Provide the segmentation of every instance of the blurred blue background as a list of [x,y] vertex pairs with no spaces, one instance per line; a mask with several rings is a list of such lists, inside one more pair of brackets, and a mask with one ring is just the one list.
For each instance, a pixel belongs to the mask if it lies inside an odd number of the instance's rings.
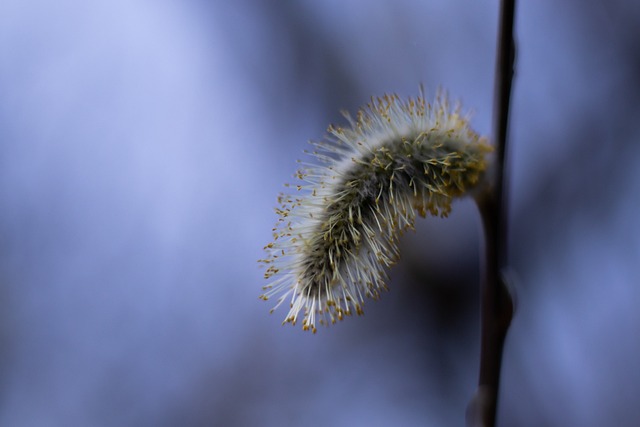
[[[479,354],[478,279],[481,234],[476,210],[469,200],[456,203],[451,219],[423,219],[402,241],[403,260],[391,271],[391,291],[365,306],[366,315],[311,334],[279,325],[287,310],[268,315],[271,305],[258,300],[264,282],[257,261],[271,237],[276,196],[291,179],[307,140],[322,138],[329,123],[342,123],[340,109],[354,111],[372,96],[394,91],[403,96],[416,95],[420,82],[433,94],[439,84],[476,112],[472,124],[484,135],[490,131],[498,1],[463,0],[307,1],[278,0],[225,2],[150,0],[77,1],[3,0],[0,9],[0,426],[462,426],[466,404],[475,390]],[[635,426],[640,424],[640,333],[640,227],[637,221],[640,199],[640,7],[638,2],[617,0],[519,2],[517,10],[518,63],[513,98],[510,157],[511,258],[517,279],[518,309],[506,344],[498,422],[503,426]]]

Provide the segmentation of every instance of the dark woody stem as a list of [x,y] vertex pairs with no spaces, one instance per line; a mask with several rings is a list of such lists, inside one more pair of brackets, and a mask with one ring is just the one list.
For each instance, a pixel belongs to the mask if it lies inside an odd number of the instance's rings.
[[514,303],[508,287],[504,280],[503,272],[507,264],[507,211],[505,167],[510,99],[515,55],[515,45],[513,35],[515,0],[501,0],[497,49],[497,56],[494,101],[494,134],[496,146],[496,158],[494,179],[489,189],[478,201],[485,234],[485,253],[486,261],[483,280],[481,284],[481,347],[479,381],[479,387],[467,410],[467,425],[475,427],[495,427],[499,390],[500,375],[504,342],[513,315]]

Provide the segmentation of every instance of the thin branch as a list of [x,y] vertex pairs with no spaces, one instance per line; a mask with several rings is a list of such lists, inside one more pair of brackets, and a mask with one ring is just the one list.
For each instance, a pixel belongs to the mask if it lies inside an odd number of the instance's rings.
[[502,274],[507,264],[507,215],[505,167],[510,99],[515,55],[515,45],[513,35],[515,0],[501,0],[498,38],[494,106],[494,134],[496,145],[496,162],[492,185],[478,202],[482,217],[485,234],[485,252],[486,262],[483,281],[481,285],[481,354],[478,391],[469,405],[467,412],[467,425],[472,426],[491,427],[495,425],[497,409],[501,366],[504,342],[513,314],[513,301]]

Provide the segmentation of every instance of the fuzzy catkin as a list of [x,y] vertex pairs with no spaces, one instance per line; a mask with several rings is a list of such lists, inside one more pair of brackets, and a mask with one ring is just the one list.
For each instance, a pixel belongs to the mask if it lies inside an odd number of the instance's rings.
[[316,149],[311,153],[319,163],[301,168],[295,175],[299,182],[293,194],[281,194],[279,198],[278,221],[274,229],[274,241],[265,247],[267,257],[259,261],[267,266],[265,278],[271,280],[261,298],[266,300],[278,295],[276,308],[286,300],[290,299],[290,310],[284,321],[295,325],[302,313],[302,329],[316,331],[316,325],[333,323],[352,313],[361,314],[365,297],[378,298],[381,290],[386,289],[386,270],[399,259],[398,240],[404,231],[413,227],[416,214],[448,216],[453,198],[464,196],[480,182],[487,168],[486,154],[493,150],[489,144],[469,127],[468,117],[461,116],[459,106],[451,109],[446,95],[438,95],[432,104],[427,104],[422,93],[415,99],[401,100],[396,94],[374,99],[353,118],[346,114],[349,127],[329,127],[327,141],[313,143]]

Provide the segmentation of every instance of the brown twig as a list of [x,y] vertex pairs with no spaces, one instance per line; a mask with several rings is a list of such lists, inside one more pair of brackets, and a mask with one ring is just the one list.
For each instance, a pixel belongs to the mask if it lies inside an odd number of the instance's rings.
[[513,314],[514,304],[502,274],[507,264],[507,227],[505,163],[510,100],[515,54],[515,45],[513,35],[515,0],[501,0],[498,37],[494,107],[494,135],[496,143],[496,161],[492,184],[488,190],[478,201],[485,233],[485,252],[486,262],[483,281],[481,285],[481,354],[478,391],[469,405],[467,412],[467,424],[471,426],[491,427],[495,425],[496,419],[502,355],[504,342]]

